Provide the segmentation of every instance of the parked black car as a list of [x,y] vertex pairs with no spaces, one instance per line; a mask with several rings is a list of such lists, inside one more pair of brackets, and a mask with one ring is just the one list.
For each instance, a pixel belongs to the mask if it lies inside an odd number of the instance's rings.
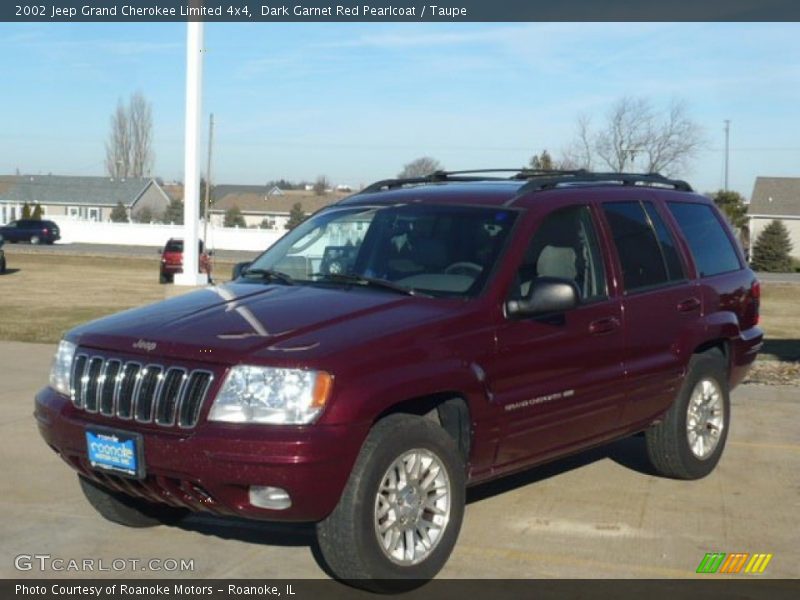
[[42,243],[51,244],[60,239],[60,231],[58,225],[52,221],[46,220],[22,219],[13,221],[4,226],[0,227],[0,233],[6,241],[13,243],[21,241],[26,241],[32,244],[38,244]]

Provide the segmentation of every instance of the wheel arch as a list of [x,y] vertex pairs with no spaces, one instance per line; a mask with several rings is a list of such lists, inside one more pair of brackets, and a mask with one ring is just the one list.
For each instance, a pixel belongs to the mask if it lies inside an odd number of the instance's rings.
[[400,401],[388,407],[375,417],[372,425],[392,414],[409,414],[421,416],[430,419],[439,425],[455,440],[465,464],[469,462],[472,445],[472,438],[471,415],[468,401],[465,395],[455,390],[447,390],[409,398]]

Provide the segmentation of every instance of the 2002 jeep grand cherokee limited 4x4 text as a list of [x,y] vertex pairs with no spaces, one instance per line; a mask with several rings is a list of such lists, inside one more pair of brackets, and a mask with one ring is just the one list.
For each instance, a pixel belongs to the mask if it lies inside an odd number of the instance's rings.
[[322,555],[336,577],[355,580],[434,577],[457,542],[467,487],[641,431],[654,469],[668,477],[695,479],[712,472],[723,450],[730,423],[729,390],[743,379],[763,340],[758,324],[760,287],[717,208],[683,182],[650,175],[523,171],[509,177],[439,172],[425,178],[381,181],[315,214],[249,264],[239,265],[235,281],[101,319],[69,331],[57,349],[48,386],[36,396],[35,414],[43,438],[76,472],[87,499],[105,518],[134,527],[174,521],[194,510],[266,520],[315,521]]

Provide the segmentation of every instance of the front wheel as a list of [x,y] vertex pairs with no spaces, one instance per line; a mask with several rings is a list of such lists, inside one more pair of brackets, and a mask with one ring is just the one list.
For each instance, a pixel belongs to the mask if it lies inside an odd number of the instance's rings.
[[645,436],[648,455],[651,463],[657,472],[664,476],[682,479],[698,479],[707,475],[714,469],[722,454],[726,442],[730,421],[730,403],[726,367],[723,355],[718,350],[694,355],[690,362],[688,372],[678,396],[661,423],[647,430]]
[[434,421],[413,415],[392,415],[375,424],[363,445],[339,503],[331,515],[317,525],[317,536],[322,555],[335,576],[356,586],[385,591],[403,589],[402,585],[389,581],[400,579],[421,583],[436,576],[449,558],[459,533],[465,505],[465,467],[454,439]]
[[95,510],[107,520],[129,527],[138,528],[150,527],[165,524],[175,524],[189,514],[187,510],[160,504],[152,503],[111,491],[82,476],[79,476],[80,486],[86,498]]

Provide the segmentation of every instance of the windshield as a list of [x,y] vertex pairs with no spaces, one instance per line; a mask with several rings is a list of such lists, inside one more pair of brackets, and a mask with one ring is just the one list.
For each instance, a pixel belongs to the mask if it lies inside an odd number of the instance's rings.
[[273,271],[290,277],[296,283],[334,285],[389,282],[395,287],[433,296],[469,297],[480,292],[498,257],[517,214],[513,210],[475,207],[426,205],[413,204],[376,207],[345,207],[328,209],[307,220],[279,241],[256,260],[248,269],[255,280],[258,272]]

